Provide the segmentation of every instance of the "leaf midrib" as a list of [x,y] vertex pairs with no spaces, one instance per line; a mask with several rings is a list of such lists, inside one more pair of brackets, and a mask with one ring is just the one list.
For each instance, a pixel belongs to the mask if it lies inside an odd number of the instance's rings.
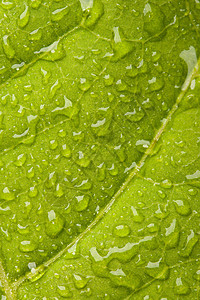
[[[170,122],[172,117],[177,110],[190,85],[190,84],[196,73],[200,65],[200,59],[199,59],[192,72],[186,79],[182,87],[182,89],[167,117],[164,121],[161,126],[158,130],[149,147],[142,157],[140,161],[121,186],[106,206],[99,214],[93,222],[88,226],[84,232],[83,232],[77,237],[68,245],[62,250],[53,257],[47,261],[43,265],[44,267],[48,267],[58,259],[65,253],[74,245],[76,244],[86,236],[88,232],[90,232],[98,223],[111,208],[118,198],[126,188],[130,182],[137,174],[141,169],[145,163],[146,160],[152,152],[155,146],[160,139],[169,122]],[[26,279],[30,278],[31,273],[30,272],[20,278],[16,282],[10,283],[10,288],[7,280],[5,272],[1,270],[2,268],[0,268],[0,279],[7,284],[4,286],[6,294],[9,300],[13,299],[17,299],[16,294],[18,288]],[[36,270],[35,274],[39,273],[40,265]],[[0,266],[1,267],[1,263]],[[5,281],[6,278],[6,282]]]

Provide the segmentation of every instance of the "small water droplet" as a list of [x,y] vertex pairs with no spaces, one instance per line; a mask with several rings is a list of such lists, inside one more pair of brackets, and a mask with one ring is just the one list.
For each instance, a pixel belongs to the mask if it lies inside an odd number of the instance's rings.
[[129,235],[130,231],[130,227],[127,225],[125,225],[121,224],[123,225],[118,225],[114,227],[113,233],[117,236],[121,237],[125,237]]

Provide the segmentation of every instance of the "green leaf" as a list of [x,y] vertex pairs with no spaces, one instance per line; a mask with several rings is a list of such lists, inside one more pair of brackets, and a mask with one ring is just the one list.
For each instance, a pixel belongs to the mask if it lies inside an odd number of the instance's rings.
[[199,0],[162,1],[120,0],[55,0],[1,1],[0,3],[1,28],[0,65],[0,248],[0,291],[2,299],[128,299],[198,299],[200,274],[199,253],[199,206],[200,168],[199,163],[200,117],[199,94],[200,90],[199,67]]

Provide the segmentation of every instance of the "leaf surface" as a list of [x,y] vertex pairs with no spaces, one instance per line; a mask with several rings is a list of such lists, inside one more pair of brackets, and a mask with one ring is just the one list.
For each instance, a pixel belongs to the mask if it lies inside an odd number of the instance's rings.
[[0,2],[1,23],[0,72],[1,87],[0,92],[0,215],[1,267],[2,299],[174,299],[187,298],[198,299],[199,287],[198,251],[199,247],[199,160],[199,92],[200,86],[198,68],[199,42],[199,1],[183,1],[165,2],[86,0],[46,1],[32,0],[27,2]]

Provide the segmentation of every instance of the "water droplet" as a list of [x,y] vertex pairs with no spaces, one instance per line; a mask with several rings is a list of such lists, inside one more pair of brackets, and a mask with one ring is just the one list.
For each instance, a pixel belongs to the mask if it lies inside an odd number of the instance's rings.
[[[85,21],[84,25],[87,27],[93,27],[101,17],[102,16],[104,12],[104,8],[103,4],[101,0],[94,0],[92,1],[91,1],[93,5],[90,7],[87,6],[87,8],[91,8],[89,9],[89,13]],[[81,3],[87,2],[88,5],[88,1],[82,0],[81,1]]]
[[90,199],[91,198],[87,195],[80,195],[82,196],[77,196],[75,197],[77,201],[76,200],[75,209],[78,211],[82,211],[86,209],[87,209]]
[[161,90],[164,86],[165,82],[164,82],[163,78],[159,77],[153,77],[152,79],[148,80],[149,86],[149,90],[153,92],[153,91],[157,91]]
[[37,249],[37,243],[33,241],[27,240],[29,241],[25,240],[27,241],[22,241],[19,246],[20,251],[25,252],[31,252]]
[[1,5],[4,9],[9,10],[14,7],[14,3],[11,1],[2,0],[1,3]]
[[133,111],[126,112],[125,114],[126,118],[132,122],[137,122],[141,120],[142,120],[142,119],[144,116],[145,115],[143,109],[140,107],[136,108],[134,108]]
[[65,224],[65,220],[63,216],[62,216],[58,213],[53,210],[52,210],[48,212],[48,220],[45,225],[45,228],[46,234],[52,238],[54,238],[58,236],[61,232],[63,229]]
[[198,241],[198,237],[194,232],[193,230],[190,230],[190,234],[187,237],[184,247],[179,253],[180,256],[185,257],[189,257],[192,252],[192,251],[194,247],[197,243]]
[[51,173],[50,173],[48,178],[46,182],[46,186],[49,188],[53,187],[54,186],[55,186],[57,179],[57,175],[55,171]]
[[157,192],[160,198],[163,199],[167,196],[166,195],[162,190],[158,190]]
[[188,190],[188,193],[192,196],[196,195],[197,194],[197,190],[193,188],[192,188]]
[[54,22],[58,22],[59,21],[69,13],[69,7],[67,6],[62,8],[56,9],[56,10],[52,12],[51,16],[51,20]]
[[159,226],[158,225],[154,223],[150,223],[147,227],[149,232],[152,233],[158,232],[159,228]]
[[121,149],[121,145],[119,146],[118,146],[114,148],[116,152],[118,158],[120,162],[124,162],[125,161],[127,156],[126,155],[125,151],[122,147]]
[[188,216],[192,212],[188,201],[184,199],[185,200],[174,200],[175,210],[176,208],[177,213],[183,216]]
[[40,5],[42,1],[43,0],[31,0],[30,2],[30,6],[35,9],[39,9],[38,8]]
[[43,84],[45,84],[45,85],[49,83],[49,79],[51,75],[51,72],[49,71],[47,71],[42,68],[41,69],[41,73],[43,76]]
[[28,196],[32,198],[37,196],[38,192],[38,190],[36,186],[32,186],[34,187],[30,187],[28,195],[30,195]]
[[58,142],[56,140],[52,140],[48,143],[50,143],[50,149],[55,150],[58,146]]
[[114,77],[109,75],[110,74],[104,76],[104,82],[105,86],[111,86],[112,85],[114,81]]
[[183,279],[179,277],[178,279],[177,277],[174,288],[174,293],[177,295],[186,295],[190,293],[190,288],[188,284]]
[[145,270],[148,275],[156,279],[163,280],[164,280],[168,279],[170,272],[169,268],[166,264],[159,261],[155,262],[149,262],[147,265]]
[[9,41],[9,37],[8,35],[4,35],[3,38],[3,48],[6,55],[9,59],[10,59],[14,58],[15,54],[15,52]]
[[166,232],[165,233],[165,240],[166,248],[169,249],[177,247],[179,240],[180,233],[179,232],[177,224],[177,220],[175,219],[173,219],[173,220],[169,226],[170,227],[165,228]]
[[20,16],[18,20],[18,24],[20,28],[23,28],[28,24],[30,15],[28,6],[26,4],[25,9],[21,15]]
[[104,181],[104,180],[106,177],[106,168],[104,162],[102,165],[101,163],[98,167],[97,172],[97,180],[100,181]]
[[117,176],[119,172],[117,165],[113,164],[112,164],[111,168],[108,168],[108,170],[110,174],[110,175],[115,176]]
[[73,295],[72,293],[67,286],[60,285],[57,287],[57,291],[60,296],[64,298],[71,298],[72,300]]
[[41,57],[41,59],[49,61],[56,61],[61,59],[65,57],[66,54],[64,48],[63,49],[63,44],[60,40],[57,41],[46,47],[41,48],[39,51],[36,51],[33,53],[38,54],[44,54]]
[[113,232],[116,236],[123,237],[125,237],[129,235],[130,231],[130,227],[127,225],[122,225],[124,224],[116,226],[115,225]]
[[70,147],[65,144],[61,146],[63,147],[62,148],[61,152],[64,157],[69,158],[71,157],[71,151]]
[[59,184],[57,184],[56,189],[56,193],[55,193],[57,197],[62,197],[64,194],[62,186]]
[[88,91],[91,86],[91,82],[85,79],[86,78],[81,78],[79,84],[79,88],[84,92]]
[[162,32],[165,26],[165,16],[158,5],[151,3],[146,3],[143,13],[144,13],[144,30],[150,34],[151,36],[158,35]]
[[50,99],[52,99],[55,95],[57,91],[61,88],[61,84],[57,79],[56,82],[51,86],[49,94]]
[[22,166],[23,166],[26,160],[26,154],[20,154],[17,158],[17,159],[14,164],[17,166],[21,167]]
[[76,160],[76,163],[80,166],[85,168],[89,166],[90,162],[90,161],[91,160],[86,157],[85,156],[82,151],[79,151],[79,158],[80,159]]
[[42,30],[43,29],[39,28],[35,30],[31,32],[30,31],[29,37],[28,37],[30,41],[37,41],[41,39],[42,35]]
[[73,276],[73,280],[76,287],[76,288],[81,289],[85,287],[87,285],[88,279],[82,276],[74,274]]
[[144,220],[144,216],[137,210],[132,206],[131,205],[131,209],[133,214],[133,218],[134,222],[138,223],[142,223]]
[[112,45],[114,53],[113,57],[112,58],[113,61],[118,61],[118,60],[123,58],[127,55],[133,51],[134,47],[133,43],[126,40],[122,32],[119,28],[120,27],[114,27],[113,30],[114,36]]
[[168,189],[172,187],[172,183],[171,180],[167,179],[166,179],[162,181],[160,185],[164,188]]
[[200,281],[200,269],[198,269],[193,276],[194,279],[198,281]]
[[16,197],[15,196],[14,193],[10,191],[8,187],[5,187],[1,193],[1,199],[5,200],[9,200],[7,201],[12,200]]

